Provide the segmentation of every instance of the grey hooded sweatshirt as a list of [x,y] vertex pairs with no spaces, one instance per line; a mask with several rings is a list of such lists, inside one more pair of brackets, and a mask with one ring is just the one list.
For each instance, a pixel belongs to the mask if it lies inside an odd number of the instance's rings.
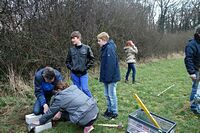
[[39,121],[40,121],[40,124],[45,124],[49,119],[53,118],[56,113],[60,111],[64,111],[68,112],[70,121],[75,124],[82,125],[84,126],[96,117],[99,111],[97,104],[94,98],[90,98],[79,89],[78,88],[77,86],[73,85],[71,85],[71,86],[57,93],[54,97],[52,101],[52,103],[48,111],[44,114],[42,116]]

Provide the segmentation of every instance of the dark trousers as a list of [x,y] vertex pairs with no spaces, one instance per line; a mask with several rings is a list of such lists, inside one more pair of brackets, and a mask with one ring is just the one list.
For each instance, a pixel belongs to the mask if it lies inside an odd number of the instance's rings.
[[[66,111],[62,111],[61,119],[59,120],[64,121],[70,121],[69,117],[69,113]],[[97,119],[99,114],[97,114],[96,118],[95,118],[87,123],[86,125],[81,125],[81,127],[85,127],[93,125],[93,124]]]
[[126,80],[128,80],[129,75],[132,69],[132,81],[135,81],[136,69],[134,63],[128,63],[128,69],[126,74],[126,78],[125,76]]
[[[33,113],[36,115],[44,114],[43,110],[44,110],[43,106],[41,106],[41,105],[38,99],[37,99],[34,105],[33,109]],[[48,97],[49,98],[46,98],[47,104],[49,107],[50,102],[50,98],[52,97]]]
[[85,125],[82,127],[85,127],[93,125],[93,124],[97,119],[99,114],[97,114],[96,118],[95,118],[89,122]]

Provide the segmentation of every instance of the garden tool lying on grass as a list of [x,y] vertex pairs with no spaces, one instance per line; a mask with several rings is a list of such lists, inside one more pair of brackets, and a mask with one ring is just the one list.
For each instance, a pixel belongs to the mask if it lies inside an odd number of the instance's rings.
[[157,128],[161,129],[161,128],[157,122],[152,116],[146,107],[137,95],[136,93],[134,96],[134,97],[140,106],[144,111],[147,116],[148,116],[151,121]]
[[159,96],[174,86],[174,84],[170,86],[166,89],[157,95],[158,96]]
[[118,123],[120,124],[96,124],[96,125],[105,127],[116,128],[123,128],[123,127],[122,123]]

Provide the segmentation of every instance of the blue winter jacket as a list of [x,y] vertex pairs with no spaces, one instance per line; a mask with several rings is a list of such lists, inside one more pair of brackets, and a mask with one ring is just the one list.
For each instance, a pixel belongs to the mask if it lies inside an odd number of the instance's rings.
[[118,61],[118,57],[116,51],[116,46],[114,42],[112,41],[114,40],[109,40],[101,49],[101,53],[100,60],[101,58],[100,75],[100,82],[107,83],[111,83],[116,82],[120,80],[120,73]]
[[196,43],[198,42],[194,39],[191,40],[190,39],[186,47],[185,48],[185,60],[184,58],[186,68],[188,73],[191,75],[191,74],[195,74],[195,71],[199,71],[198,70],[200,67],[200,43]]
[[44,68],[41,69],[35,73],[34,85],[35,89],[35,95],[39,101],[41,105],[42,106],[47,103],[47,99],[48,97],[50,101],[50,99],[53,94],[53,90],[58,81],[62,81],[63,79],[63,78],[60,72],[54,69],[55,74],[55,78],[54,82],[50,83],[45,82],[45,81],[42,75],[44,70],[46,69]]

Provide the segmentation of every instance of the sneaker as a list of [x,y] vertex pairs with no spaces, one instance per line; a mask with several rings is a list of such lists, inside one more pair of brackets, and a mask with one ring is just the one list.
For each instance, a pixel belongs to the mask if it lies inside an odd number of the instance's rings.
[[92,125],[90,126],[88,126],[84,128],[84,133],[90,133],[94,128]]
[[108,110],[107,108],[103,115],[104,116],[108,114]]
[[109,118],[111,114],[112,113],[108,111],[108,109],[104,112],[103,116],[107,118]]
[[190,106],[190,110],[195,114],[200,114],[199,110],[200,110],[198,105],[195,105],[194,103]]
[[113,114],[110,115],[111,119],[114,119],[118,117],[118,114],[111,113]]
[[199,114],[197,110],[195,109],[191,109],[191,111],[195,114]]

